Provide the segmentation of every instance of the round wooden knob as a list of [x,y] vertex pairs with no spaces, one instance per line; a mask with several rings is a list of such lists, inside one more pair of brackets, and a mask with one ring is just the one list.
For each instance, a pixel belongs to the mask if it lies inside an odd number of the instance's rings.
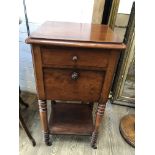
[[75,61],[79,60],[78,59],[78,57],[77,56],[73,56],[72,60]]
[[77,80],[79,77],[79,73],[75,72],[73,72],[71,76],[72,80]]

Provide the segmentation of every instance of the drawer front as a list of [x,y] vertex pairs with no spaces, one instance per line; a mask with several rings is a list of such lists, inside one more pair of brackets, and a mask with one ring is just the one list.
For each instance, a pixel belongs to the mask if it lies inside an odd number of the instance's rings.
[[53,47],[49,48],[47,47],[43,47],[42,49],[41,47],[42,57],[42,61],[44,66],[49,65],[66,66],[70,66],[93,67],[107,67],[109,58],[109,52],[99,49],[74,48],[70,48],[66,47],[67,48],[61,47]]
[[44,69],[44,86],[45,90],[46,98],[50,100],[50,99],[55,100],[63,100],[88,101],[98,101],[99,98],[101,93],[102,85],[104,78],[104,72],[98,71],[88,71],[78,70],[74,71],[70,69]]

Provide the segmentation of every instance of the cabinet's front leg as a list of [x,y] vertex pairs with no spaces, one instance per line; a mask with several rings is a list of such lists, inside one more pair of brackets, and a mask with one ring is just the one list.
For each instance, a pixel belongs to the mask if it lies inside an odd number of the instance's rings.
[[99,103],[97,110],[96,116],[95,127],[95,128],[92,135],[91,142],[91,147],[95,149],[98,148],[96,146],[96,142],[97,140],[99,127],[101,123],[102,118],[104,114],[106,104],[101,104]]
[[39,107],[40,117],[42,128],[43,135],[43,139],[46,145],[51,146],[49,145],[53,145],[52,144],[50,140],[50,138],[48,126],[47,110],[47,105],[46,100],[38,100]]

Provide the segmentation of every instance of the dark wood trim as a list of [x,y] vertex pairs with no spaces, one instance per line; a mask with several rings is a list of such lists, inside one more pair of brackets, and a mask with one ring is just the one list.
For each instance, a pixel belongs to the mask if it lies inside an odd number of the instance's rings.
[[53,45],[57,46],[70,47],[76,47],[91,48],[98,48],[113,49],[118,50],[116,49],[120,50],[118,49],[124,49],[126,48],[125,44],[121,43],[116,44],[108,43],[95,43],[91,42],[93,43],[87,42],[89,43],[85,42],[79,42],[73,41],[75,42],[71,41],[70,42],[68,41],[52,40],[45,40],[37,39],[33,39],[29,37],[29,38],[26,39],[26,43],[30,44],[43,45]]

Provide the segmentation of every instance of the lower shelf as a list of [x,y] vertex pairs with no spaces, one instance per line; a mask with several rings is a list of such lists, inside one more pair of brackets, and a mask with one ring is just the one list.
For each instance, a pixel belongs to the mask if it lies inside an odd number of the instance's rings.
[[87,104],[83,104],[63,103],[55,103],[57,104],[52,104],[52,110],[49,121],[49,129],[51,134],[67,134],[84,135],[91,135],[93,131],[93,126],[92,111],[91,107]]

